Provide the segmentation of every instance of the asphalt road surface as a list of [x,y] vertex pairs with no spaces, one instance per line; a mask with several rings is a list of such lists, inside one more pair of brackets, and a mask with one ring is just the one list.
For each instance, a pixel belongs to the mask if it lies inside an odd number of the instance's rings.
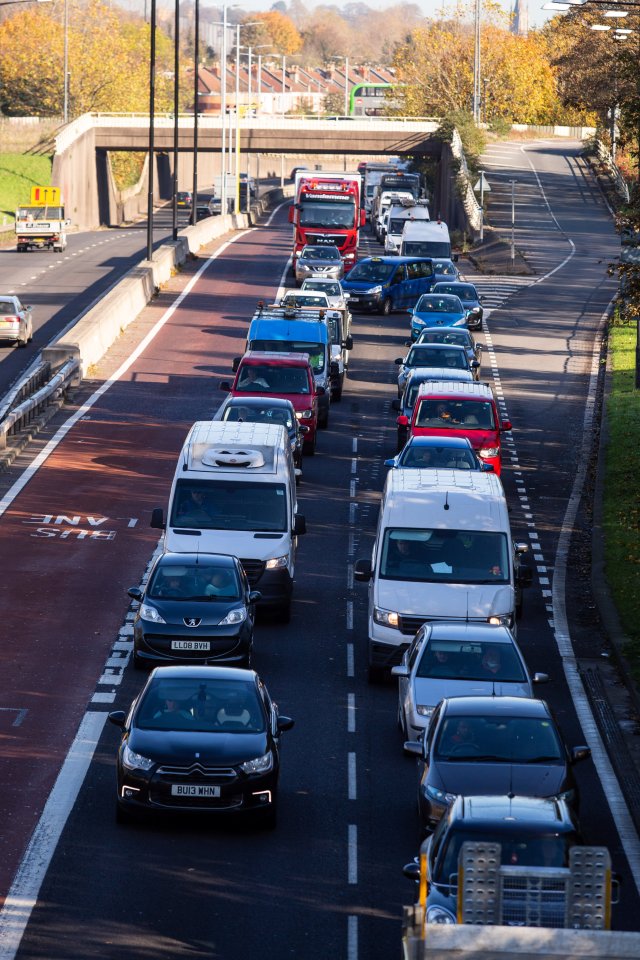
[[[394,686],[366,683],[366,588],[353,582],[353,562],[371,550],[386,458],[395,452],[395,359],[408,335],[408,316],[356,316],[349,379],[312,458],[306,458],[298,500],[309,531],[300,541],[292,620],[288,626],[262,621],[257,628],[254,660],[282,712],[295,718],[297,726],[284,736],[279,827],[272,833],[229,824],[161,821],[126,828],[115,824],[114,754],[119,735],[104,721],[107,710],[127,707],[140,688],[141,674],[120,667],[128,648],[126,587],[139,583],[158,540],[147,524],[152,507],[165,504],[177,454],[190,423],[207,417],[223,396],[215,388],[242,347],[255,302],[277,288],[292,243],[284,209],[270,226],[244,233],[219,252],[137,358],[90,407],[81,405],[101,383],[85,383],[78,395],[77,421],[22,490],[0,502],[3,632],[0,666],[0,720],[3,736],[3,789],[0,793],[0,892],[5,895],[80,722],[83,731],[58,792],[73,796],[74,769],[81,788],[57,847],[50,841],[65,812],[55,804],[0,919],[0,960],[13,957],[24,921],[27,927],[16,955],[23,960],[231,958],[385,960],[399,955],[401,907],[415,896],[400,868],[417,852],[416,766],[402,754]],[[594,335],[614,288],[603,266],[618,248],[612,224],[597,194],[579,189],[571,172],[573,148],[551,142],[526,147],[555,218],[539,224],[558,247],[557,273],[516,293],[488,319],[483,377],[492,376],[499,398],[515,427],[503,471],[515,539],[531,543],[535,574],[518,635],[530,669],[548,671],[553,679],[540,693],[553,705],[570,746],[584,741],[554,635],[550,587],[559,539],[577,470]],[[576,771],[582,792],[581,821],[587,842],[607,845],[623,878],[622,901],[613,911],[616,928],[637,929],[639,896],[624,853],[637,857],[637,838],[618,833],[595,763],[585,762]],[[138,337],[154,326],[200,265],[191,261],[104,362],[101,376],[112,375]],[[53,845],[53,857],[29,919],[29,892]],[[60,416],[37,441],[40,450],[62,421]],[[1,483],[2,493],[17,479],[22,462]]]

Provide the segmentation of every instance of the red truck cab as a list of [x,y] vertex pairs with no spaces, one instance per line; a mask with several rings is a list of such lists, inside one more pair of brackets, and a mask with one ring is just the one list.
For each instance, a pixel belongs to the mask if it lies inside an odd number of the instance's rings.
[[493,465],[495,474],[501,473],[501,433],[513,429],[509,420],[500,420],[497,405],[489,384],[476,382],[430,381],[420,387],[411,418],[404,416],[397,417],[398,426],[408,427],[409,436],[419,435],[463,437],[468,438],[477,454],[483,462]]
[[335,245],[343,258],[345,273],[356,263],[360,228],[366,221],[362,200],[362,182],[359,174],[337,173],[298,171],[296,175],[296,189],[294,202],[289,211],[289,220],[294,226],[293,266],[304,245],[330,243]]
[[293,405],[300,424],[309,427],[304,439],[303,452],[308,455],[315,453],[318,424],[318,398],[324,394],[324,388],[315,386],[314,376],[308,353],[253,351],[247,351],[240,360],[233,383],[222,381],[219,388],[235,397],[263,395],[267,394],[290,400]]

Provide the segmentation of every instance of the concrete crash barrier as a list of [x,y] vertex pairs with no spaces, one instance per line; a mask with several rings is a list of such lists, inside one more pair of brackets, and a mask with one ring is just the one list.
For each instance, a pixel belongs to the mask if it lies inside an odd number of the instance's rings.
[[429,924],[426,930],[424,940],[409,938],[405,942],[405,956],[411,960],[511,960],[534,960],[560,958],[565,960],[636,960],[640,955],[640,933],[602,930],[581,930],[520,927]]
[[89,310],[58,340],[42,351],[42,358],[51,362],[54,370],[69,358],[78,358],[80,362],[80,377],[85,377],[90,367],[101,359],[120,334],[140,313],[161,287],[190,255],[197,254],[202,247],[229,232],[251,226],[259,216],[293,194],[293,184],[269,191],[264,197],[252,204],[250,213],[208,217],[180,231],[177,241],[169,241],[154,251],[152,261],[144,260],[132,269],[94,306]]

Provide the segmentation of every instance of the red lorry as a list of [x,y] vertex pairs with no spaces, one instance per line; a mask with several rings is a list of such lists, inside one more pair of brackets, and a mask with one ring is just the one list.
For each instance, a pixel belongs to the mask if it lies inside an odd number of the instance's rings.
[[345,273],[356,263],[360,227],[366,222],[364,209],[362,205],[361,178],[359,174],[315,172],[300,169],[296,173],[294,202],[289,211],[289,220],[294,226],[293,267],[298,256],[305,245],[335,244],[343,258]]

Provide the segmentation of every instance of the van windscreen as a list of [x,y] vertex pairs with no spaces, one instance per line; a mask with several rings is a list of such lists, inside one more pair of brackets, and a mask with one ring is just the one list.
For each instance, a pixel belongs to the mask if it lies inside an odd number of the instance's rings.
[[[271,364],[247,364],[240,367],[238,379],[234,389],[238,392],[255,393],[259,392],[272,393],[277,395],[290,394],[310,394],[310,389],[307,368],[300,366],[290,366]],[[252,349],[276,352],[282,351],[293,352],[307,352],[307,349],[294,349],[288,345],[286,341],[254,341],[251,345]],[[256,347],[258,343],[263,344],[272,343],[275,345]]]
[[192,529],[208,529],[276,532],[281,533],[287,531],[287,499],[285,485],[251,481],[211,480],[203,481],[183,479],[177,481],[170,519],[170,526]]
[[495,430],[496,426],[492,403],[487,401],[467,399],[461,400],[421,399],[416,411],[415,426],[459,430]]
[[451,246],[449,242],[437,241],[403,241],[402,256],[429,257],[443,257],[448,258],[451,254]]
[[[309,361],[314,373],[323,373],[325,365],[325,348],[323,343],[288,340],[275,340],[258,339],[250,341],[249,348],[254,351],[267,352],[305,353],[309,355]],[[278,377],[273,375],[284,369],[289,373],[294,373],[294,377],[285,376],[284,381],[303,383],[302,377],[306,382],[306,374],[302,368],[277,368],[272,366],[263,368],[261,376],[270,383],[278,381]],[[271,391],[273,392],[279,388],[275,387]],[[294,392],[305,392],[297,390]]]
[[381,579],[440,583],[495,584],[509,583],[510,574],[507,536],[500,532],[446,529],[386,528],[381,550],[380,575]]

